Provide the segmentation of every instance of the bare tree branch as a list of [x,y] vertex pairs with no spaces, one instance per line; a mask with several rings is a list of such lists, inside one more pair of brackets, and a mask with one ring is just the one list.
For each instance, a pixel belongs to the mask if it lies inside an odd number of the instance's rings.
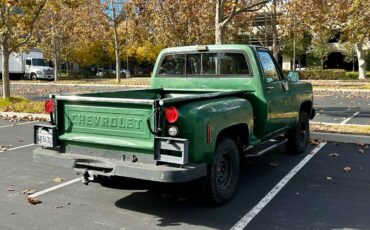
[[241,9],[234,11],[233,11],[229,14],[224,17],[224,21],[223,24],[226,20],[228,21],[224,24],[228,24],[226,23],[235,16],[241,13],[246,12],[253,12],[257,11],[261,9],[265,6],[265,4],[269,2],[269,0],[264,0],[257,2],[253,4],[247,6]]
[[[224,16],[224,19],[222,23],[223,26],[227,24],[236,14],[237,10],[237,6],[238,0],[234,0],[233,6],[231,12],[226,18]],[[223,11],[223,8],[222,9]]]

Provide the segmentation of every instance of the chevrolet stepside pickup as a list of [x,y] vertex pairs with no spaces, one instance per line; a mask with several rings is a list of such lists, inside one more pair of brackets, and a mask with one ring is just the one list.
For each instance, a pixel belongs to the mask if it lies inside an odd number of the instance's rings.
[[287,151],[292,154],[304,153],[309,137],[309,122],[314,116],[312,87],[310,83],[299,81],[297,73],[291,72],[285,77],[276,61],[266,48],[246,45],[208,45],[171,48],[165,49],[159,54],[151,78],[151,87],[147,89],[131,90],[70,95],[50,95],[50,99],[45,103],[45,109],[51,116],[50,124],[46,125],[39,124],[34,126],[34,141],[41,146],[34,151],[33,161],[72,168],[82,174],[84,183],[96,181],[97,178],[122,177],[161,182],[184,182],[197,180],[207,201],[217,205],[224,204],[231,199],[237,188],[241,157],[253,157],[258,156],[282,144],[286,144]]

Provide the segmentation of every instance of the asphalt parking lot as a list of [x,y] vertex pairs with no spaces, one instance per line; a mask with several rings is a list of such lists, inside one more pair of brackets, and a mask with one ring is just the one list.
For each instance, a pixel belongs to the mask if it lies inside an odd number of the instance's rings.
[[358,92],[354,91],[350,92],[319,91],[315,91],[314,96],[314,102],[317,114],[314,120],[316,122],[321,122],[343,124],[370,125],[370,94],[366,92]]
[[[32,123],[14,123],[0,120],[0,145],[6,146],[7,151],[0,152],[0,229],[157,229],[161,228],[176,229],[243,229],[249,229],[370,229],[370,176],[370,150],[365,147],[352,144],[323,143],[318,146],[310,145],[306,154],[292,155],[285,153],[284,147],[274,150],[259,158],[244,160],[238,190],[233,200],[227,205],[220,207],[210,207],[203,203],[199,195],[197,184],[166,185],[133,180],[117,181],[116,185],[107,187],[94,183],[86,186],[78,182],[47,192],[50,189],[79,177],[72,170],[33,163],[32,158],[33,143]],[[42,203],[35,205],[29,204],[23,191],[27,189],[45,193],[37,197]],[[344,172],[344,167],[351,167],[351,172]],[[365,153],[360,153],[358,149],[363,149]],[[318,153],[312,154],[313,148]]]

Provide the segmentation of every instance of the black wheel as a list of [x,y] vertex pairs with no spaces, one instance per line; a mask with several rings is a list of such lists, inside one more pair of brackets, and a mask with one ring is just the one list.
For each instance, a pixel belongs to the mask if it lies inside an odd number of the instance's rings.
[[208,166],[208,170],[207,175],[204,179],[203,183],[204,187],[204,196],[206,200],[210,203],[214,205],[221,205],[227,203],[233,196],[236,190],[238,182],[240,169],[239,154],[237,146],[233,140],[229,138],[223,139],[217,144],[214,161]]
[[309,120],[307,112],[301,111],[299,115],[299,118],[297,126],[294,130],[289,131],[286,136],[287,136],[288,140],[286,146],[289,152],[290,153],[295,154],[299,154],[304,152],[307,146],[309,138]]
[[37,75],[33,73],[32,75],[31,73],[30,79],[33,80],[37,80]]

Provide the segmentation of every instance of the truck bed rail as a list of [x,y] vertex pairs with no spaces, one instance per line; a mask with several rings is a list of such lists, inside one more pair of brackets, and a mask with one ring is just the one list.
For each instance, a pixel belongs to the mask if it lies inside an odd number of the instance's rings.
[[57,95],[54,97],[58,100],[69,101],[88,102],[104,102],[115,103],[134,104],[138,104],[153,105],[155,100],[146,99],[142,99],[122,98],[114,98],[94,97],[79,96],[71,95]]

